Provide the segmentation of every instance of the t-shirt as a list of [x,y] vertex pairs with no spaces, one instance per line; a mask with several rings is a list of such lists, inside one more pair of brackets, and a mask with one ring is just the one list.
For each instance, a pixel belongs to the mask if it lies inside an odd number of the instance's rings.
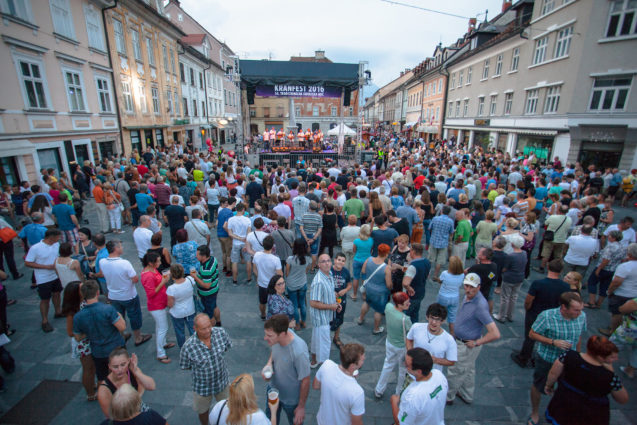
[[356,253],[352,261],[363,262],[371,255],[371,250],[375,241],[371,238],[365,239],[367,240],[355,239],[352,245],[356,246]]
[[221,238],[222,237],[229,237],[229,235],[223,227],[223,226],[233,215],[232,209],[226,208],[222,208],[218,210],[218,214],[217,221],[218,219],[217,230],[217,236]]
[[343,210],[345,216],[354,215],[360,220],[361,214],[364,210],[364,204],[360,199],[356,198],[351,198],[344,203]]
[[576,265],[587,266],[590,262],[592,256],[599,251],[599,244],[598,240],[590,236],[579,235],[575,236],[571,236],[567,238],[566,242],[569,246],[566,255],[563,260],[569,264]]
[[358,416],[365,414],[365,395],[363,390],[354,377],[349,376],[342,372],[336,363],[328,359],[323,364],[319,369],[315,377],[320,381],[321,385],[320,406],[317,415],[317,421],[318,425],[351,425],[351,415]]
[[409,226],[409,222],[406,219],[402,218],[396,222],[392,223],[390,228],[395,230],[398,234],[399,235],[406,234],[404,235],[410,236]]
[[134,284],[131,279],[137,275],[131,263],[127,260],[117,257],[109,257],[104,259],[100,260],[100,269],[104,275],[109,293],[108,296],[109,300],[124,301],[131,300],[137,296],[137,292]]
[[147,208],[149,206],[153,204],[154,203],[153,199],[150,195],[143,193],[137,193],[136,195],[135,193],[135,198],[137,205],[138,211],[142,214],[146,214]]
[[260,230],[255,231],[251,232],[247,235],[246,240],[250,245],[253,251],[259,252],[264,250],[263,243],[264,239],[269,235],[265,232]]
[[398,417],[400,425],[444,425],[444,411],[448,386],[447,380],[441,371],[433,368],[431,377],[425,381],[415,381],[410,384],[401,395],[400,400]]
[[504,266],[502,267],[505,269],[502,275],[502,279],[504,282],[511,283],[515,284],[520,283],[524,280],[525,268],[527,261],[527,257],[526,253],[522,251],[523,252],[512,252],[511,254],[507,254]]
[[142,273],[140,279],[147,295],[147,306],[149,311],[162,310],[166,308],[167,304],[167,299],[166,286],[164,285],[159,291],[155,291],[155,288],[161,283],[162,275],[158,270],[151,271]]
[[277,272],[282,270],[282,264],[280,258],[273,254],[261,251],[254,253],[253,262],[257,269],[258,274],[257,277],[257,284],[263,288],[267,288],[270,280]]
[[570,291],[570,287],[567,283],[560,279],[553,279],[548,277],[533,281],[528,291],[528,295],[535,297],[527,314],[532,314],[536,315],[545,310],[558,307],[560,302],[561,293]]
[[353,243],[355,239],[357,239],[360,233],[360,227],[356,226],[349,226],[349,225],[342,228],[340,234],[341,239],[342,243],[341,247],[344,252],[353,251]]
[[458,297],[459,292],[459,288],[463,285],[464,277],[465,277],[464,273],[456,275],[451,274],[449,271],[443,271],[440,275],[440,279],[442,282],[439,292],[439,295],[446,297]]
[[396,309],[396,308],[392,302],[388,302],[385,306],[384,312],[385,312],[387,332],[387,342],[397,348],[404,348],[405,344],[404,340],[407,332],[409,331],[412,325],[411,319],[402,312]]
[[614,276],[619,277],[624,279],[621,285],[615,290],[614,294],[619,296],[631,298],[637,297],[637,260],[633,260],[621,264],[616,268]]
[[141,227],[137,227],[133,233],[133,236],[137,250],[138,256],[141,260],[144,256],[148,250],[152,246],[151,239],[154,233],[149,229]]
[[113,306],[99,302],[88,304],[73,317],[73,332],[77,334],[85,334],[89,339],[93,356],[99,358],[107,358],[113,349],[124,346],[125,342],[121,334],[114,325],[121,317]]
[[[47,244],[43,241],[41,241],[32,246],[29,250],[25,259],[26,262],[32,262],[41,265],[53,265],[59,254],[59,241],[51,245]],[[58,277],[56,271],[53,269],[38,269],[34,269],[35,278],[38,285],[56,280]]]
[[481,335],[483,327],[493,322],[486,299],[485,299],[479,291],[471,300],[467,299],[466,294],[458,309],[455,325],[455,337],[468,340],[477,340]]
[[484,297],[488,299],[491,287],[493,283],[498,277],[498,266],[492,262],[488,264],[475,264],[469,268],[468,273],[473,273],[477,274],[480,278],[481,283],[480,290]]
[[562,215],[550,215],[545,221],[545,225],[547,226],[547,230],[555,232],[553,243],[563,243],[566,241],[568,232],[571,226],[571,220],[569,217]]
[[163,417],[153,410],[142,412],[137,416],[132,419],[123,421],[111,420],[107,419],[102,422],[101,425],[165,425],[167,422]]
[[[228,219],[227,225],[228,229],[232,231],[234,235],[243,238],[245,238],[249,229],[251,228],[251,222],[249,218],[244,216],[233,216]],[[232,242],[234,247],[241,247],[245,245],[244,242],[233,238]]]
[[195,308],[193,298],[193,285],[190,277],[186,277],[185,281],[179,284],[174,283],[167,288],[166,295],[174,298],[175,303],[169,310],[172,317],[179,318],[183,318],[191,315],[195,313]]
[[171,232],[184,228],[185,222],[186,211],[184,207],[179,205],[170,205],[165,208],[164,213],[167,219]]
[[[217,425],[228,425],[227,418],[229,414],[229,408],[226,402],[228,400],[223,400],[216,403],[214,407],[210,410],[209,417],[209,424]],[[246,425],[269,425],[272,423],[270,421],[262,410],[258,410],[257,412],[250,414],[246,416]],[[222,415],[219,416],[220,410]],[[220,420],[217,423],[217,418]],[[221,410],[223,407],[223,412]]]
[[[636,234],[635,230],[631,227],[630,227],[622,232],[623,236],[622,240],[620,242],[624,247],[628,247],[629,244],[637,242],[636,238]],[[610,225],[605,231],[604,234],[607,238],[610,232],[615,230],[620,232],[620,230],[617,224]]]
[[305,341],[291,330],[287,331],[295,336],[291,343],[285,346],[278,344],[272,345],[273,373],[271,385],[279,390],[279,398],[281,402],[287,405],[297,405],[299,401],[300,389],[300,385],[302,380],[310,375],[310,367],[308,347]]
[[[442,328],[442,334],[436,335],[429,332],[427,323],[414,323],[407,334],[407,339],[413,341],[415,348],[422,348],[430,352],[431,355],[438,358],[443,358],[450,361],[457,361],[457,347],[454,337]],[[444,367],[434,363],[433,368],[442,371]]]
[[390,249],[393,248],[395,242],[394,241],[399,235],[395,229],[391,228],[388,228],[384,230],[379,229],[372,232],[373,245],[372,248],[372,256],[378,256],[378,246],[383,243],[389,245]]
[[75,215],[75,211],[73,207],[67,204],[56,204],[52,209],[52,213],[56,217],[59,229],[63,231],[67,231],[75,229],[76,227],[71,218],[72,215]]
[[471,224],[469,220],[460,220],[457,225],[455,233],[453,237],[454,242],[456,242],[458,237],[461,236],[461,242],[468,242],[471,236],[472,229]]

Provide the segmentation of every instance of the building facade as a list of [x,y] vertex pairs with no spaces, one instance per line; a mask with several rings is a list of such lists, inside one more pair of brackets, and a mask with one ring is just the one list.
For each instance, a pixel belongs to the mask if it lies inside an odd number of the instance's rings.
[[0,51],[0,70],[3,80],[0,91],[0,183],[15,184],[25,180],[35,184],[41,168],[53,168],[58,176],[61,171],[69,172],[69,162],[94,161],[120,151],[121,147],[112,72],[102,22],[102,8],[108,6],[107,2],[83,0],[52,0],[46,3],[28,0],[18,2],[1,2],[2,21]]

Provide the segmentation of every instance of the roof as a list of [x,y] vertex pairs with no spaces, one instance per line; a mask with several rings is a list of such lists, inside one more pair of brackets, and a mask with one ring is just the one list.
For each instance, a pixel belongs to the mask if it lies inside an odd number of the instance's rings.
[[189,34],[181,38],[181,42],[185,44],[192,45],[199,45],[203,44],[203,42],[206,36],[206,34]]
[[304,62],[329,63],[333,63],[330,59],[323,57],[325,58],[317,58],[314,56],[310,56],[306,57],[302,56],[292,56],[291,58],[290,56],[290,61],[295,62]]
[[241,79],[244,84],[253,86],[258,85],[292,84],[313,85],[321,84],[327,86],[347,88],[354,90],[358,89],[359,78],[358,74],[359,64],[313,62],[283,61],[255,60],[240,60]]

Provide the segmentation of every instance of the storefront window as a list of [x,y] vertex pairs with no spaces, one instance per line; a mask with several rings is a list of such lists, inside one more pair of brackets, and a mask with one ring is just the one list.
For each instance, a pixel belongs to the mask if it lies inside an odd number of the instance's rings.
[[517,146],[516,150],[521,152],[524,155],[528,155],[534,153],[539,161],[546,161],[552,158],[552,148],[554,139],[551,137],[544,137],[520,135],[518,138]]
[[131,146],[132,150],[136,150],[140,154],[144,152],[141,149],[140,132],[137,130],[133,130],[131,131],[130,132],[131,142]]
[[112,141],[106,141],[98,143],[101,158],[109,158],[113,156],[114,154],[114,142]]
[[48,149],[41,149],[37,151],[40,165],[40,169],[46,169],[53,168],[55,171],[56,177],[59,176],[59,173],[62,169],[62,165],[58,148],[52,148]]
[[75,152],[76,160],[78,164],[83,164],[85,160],[90,160],[88,152],[88,146],[84,144],[80,145],[76,145],[75,148]]
[[499,151],[506,152],[508,135],[507,133],[500,133],[498,136],[497,150]]
[[16,161],[16,157],[2,157],[0,160],[0,183],[3,185],[10,185],[19,184],[20,179],[17,170]]
[[609,143],[599,142],[583,141],[581,145],[578,160],[585,168],[591,165],[595,165],[597,169],[612,168],[617,168],[620,162],[624,146],[624,143]]
[[488,150],[489,147],[491,142],[490,135],[488,132],[480,132],[476,131],[474,134],[474,145],[477,146],[481,147],[485,150]]
[[164,142],[163,133],[162,129],[156,129],[156,135],[157,147],[164,147]]

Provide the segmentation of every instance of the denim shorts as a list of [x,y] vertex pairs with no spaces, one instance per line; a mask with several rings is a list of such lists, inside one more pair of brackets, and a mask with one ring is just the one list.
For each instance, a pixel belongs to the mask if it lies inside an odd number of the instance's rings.
[[353,272],[353,278],[359,280],[361,279],[361,270],[365,262],[363,261],[361,262],[354,260],[352,264]]
[[389,292],[380,292],[366,290],[366,302],[375,312],[379,313],[384,314],[386,304],[388,303]]
[[111,305],[119,312],[124,319],[127,313],[129,319],[132,330],[137,330],[141,328],[142,324],[142,314],[139,296],[138,295],[132,299],[123,301],[119,300],[110,300]]
[[[315,241],[310,244],[310,251],[311,255],[317,255],[319,250],[320,237],[319,239],[318,237]],[[314,234],[306,233],[306,236],[310,239],[314,237]]]

